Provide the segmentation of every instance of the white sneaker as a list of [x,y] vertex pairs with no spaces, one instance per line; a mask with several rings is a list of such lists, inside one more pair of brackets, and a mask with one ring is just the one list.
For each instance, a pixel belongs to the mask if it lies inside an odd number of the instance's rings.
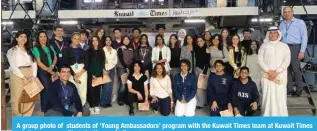
[[98,107],[96,107],[94,108],[95,114],[99,114],[100,112],[100,108]]
[[93,114],[91,115],[96,114],[94,108],[90,108],[89,111],[90,109],[90,114]]

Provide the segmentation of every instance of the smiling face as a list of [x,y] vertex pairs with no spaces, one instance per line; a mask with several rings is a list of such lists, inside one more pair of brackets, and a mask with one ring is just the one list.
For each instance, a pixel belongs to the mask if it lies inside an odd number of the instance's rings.
[[245,70],[241,70],[240,73],[240,78],[244,79],[248,78],[248,74],[249,74],[248,70],[244,69]]
[[232,40],[233,45],[238,45],[238,44],[240,40],[238,36],[234,36],[233,35]]
[[105,41],[107,47],[108,45],[108,47],[111,46],[112,42],[110,37],[107,37]]
[[140,65],[136,63],[135,65],[134,63],[134,72],[136,73],[140,73],[141,67],[140,69]]
[[218,46],[220,42],[219,39],[218,35],[217,37],[216,35],[212,40],[213,45]]
[[174,36],[173,35],[170,39],[171,44],[175,44],[177,41],[176,37]]
[[125,45],[129,45],[130,41],[131,40],[127,37],[125,37],[123,41],[124,46]]
[[254,40],[251,44],[251,50],[257,50],[258,46],[257,48],[257,44]]
[[146,44],[147,42],[147,37],[146,36],[142,36],[141,41],[142,44]]
[[276,31],[270,31],[269,33],[269,37],[270,41],[274,41],[278,40],[279,36],[279,33]]
[[193,38],[191,36],[187,36],[187,43],[190,45],[194,44],[193,43]]
[[205,40],[201,38],[199,38],[197,39],[198,45],[200,48],[204,47],[205,43]]
[[211,35],[210,32],[206,32],[204,36],[205,41],[206,40],[210,40],[211,39]]
[[133,37],[135,38],[139,38],[140,34],[139,29],[138,31],[137,29],[133,31]]
[[163,65],[158,65],[156,66],[156,70],[155,70],[157,75],[162,75],[163,73],[163,68],[165,68],[161,66]]
[[81,39],[81,36],[79,34],[75,34],[74,36],[73,34],[71,41],[72,39],[72,44],[74,44],[74,46],[78,46],[79,43]]
[[17,41],[19,45],[24,45],[27,41],[27,35],[25,34],[21,34],[16,38],[16,42]]
[[227,38],[229,34],[230,33],[226,30],[223,30],[221,33],[221,34],[223,38]]
[[283,11],[283,15],[285,19],[289,20],[293,18],[294,14],[293,9],[290,7],[285,7]]
[[62,28],[56,28],[56,30],[54,32],[55,36],[60,37],[62,37],[64,34],[64,29]]
[[97,38],[95,37],[93,37],[92,40],[93,47],[96,49],[98,48],[99,42]]
[[224,66],[220,63],[216,63],[215,70],[216,68],[216,72],[222,72],[224,70]]
[[104,29],[99,29],[101,30],[97,33],[100,39],[103,35],[104,37]]
[[47,37],[45,33],[44,32],[40,33],[39,38],[39,40],[40,44],[46,44],[47,42]]

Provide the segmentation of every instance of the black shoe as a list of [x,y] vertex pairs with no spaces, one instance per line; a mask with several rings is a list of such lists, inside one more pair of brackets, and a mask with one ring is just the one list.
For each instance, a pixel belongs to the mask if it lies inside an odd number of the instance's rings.
[[202,109],[204,107],[196,106],[196,109]]
[[133,109],[131,110],[130,108],[129,113],[130,116],[134,116],[135,115]]
[[294,94],[295,97],[300,97],[302,94],[302,89],[298,89],[300,90],[296,90],[296,92]]
[[107,107],[106,105],[100,105],[100,107],[104,108],[108,108]]
[[118,102],[118,103],[119,106],[123,106],[124,103],[122,102]]
[[289,96],[293,96],[294,95],[294,91],[292,90],[290,91],[288,91],[287,94]]
[[105,106],[109,107],[112,107],[112,104],[108,104]]

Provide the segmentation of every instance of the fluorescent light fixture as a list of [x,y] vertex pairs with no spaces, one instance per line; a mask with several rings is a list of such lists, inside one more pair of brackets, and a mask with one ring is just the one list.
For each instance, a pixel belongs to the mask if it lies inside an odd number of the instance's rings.
[[[272,22],[274,20],[271,18],[260,18],[259,21],[262,22]],[[258,22],[258,19],[256,18],[251,19],[252,22]]]
[[187,19],[183,21],[186,23],[205,23],[205,20],[203,19]]
[[66,21],[60,21],[60,24],[69,25],[74,25],[78,24],[78,21],[73,20],[70,20]]
[[102,0],[84,0],[84,3],[88,3],[97,2],[102,2]]
[[15,22],[9,21],[2,21],[2,25],[13,25],[14,23]]
[[[144,0],[144,2],[148,2],[148,0]],[[152,2],[155,2],[155,0],[152,0]]]
[[164,0],[157,0],[160,2],[164,2]]

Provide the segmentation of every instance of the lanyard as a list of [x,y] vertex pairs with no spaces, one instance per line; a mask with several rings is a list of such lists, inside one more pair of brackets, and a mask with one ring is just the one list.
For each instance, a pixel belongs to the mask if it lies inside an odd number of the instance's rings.
[[54,39],[56,46],[57,44],[59,51],[60,49],[60,53],[62,50],[64,45],[64,41],[62,42],[62,46],[59,46],[58,42],[55,40]]
[[[147,53],[147,49],[143,48],[145,49],[141,48],[142,60],[144,60],[144,58]],[[143,50],[144,50],[144,51],[143,52]]]
[[287,34],[290,27],[293,22],[293,20],[289,25],[288,27],[286,22],[286,32]]
[[79,50],[80,49],[76,48],[75,52],[76,64],[78,62],[79,52]]
[[62,81],[61,83],[61,86],[63,90],[63,93],[64,95],[66,101],[67,99],[68,92],[67,85],[64,85]]

